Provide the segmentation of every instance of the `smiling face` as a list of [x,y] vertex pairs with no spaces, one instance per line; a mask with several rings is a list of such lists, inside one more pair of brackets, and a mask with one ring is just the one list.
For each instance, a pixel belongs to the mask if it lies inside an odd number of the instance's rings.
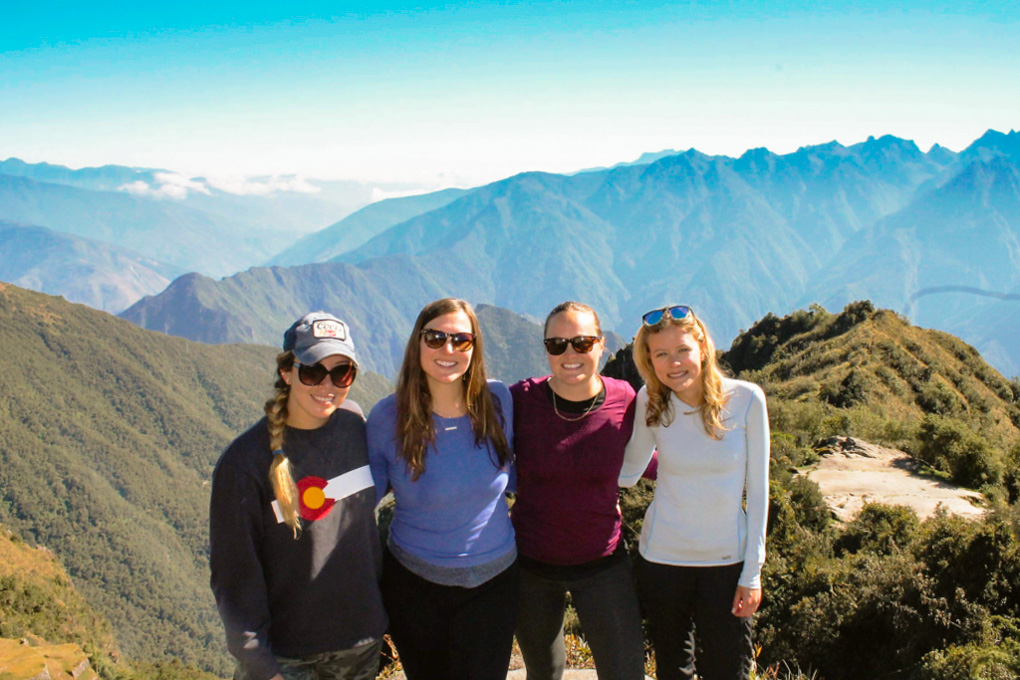
[[647,335],[647,344],[652,365],[657,379],[676,394],[688,406],[700,406],[703,392],[702,374],[703,366],[703,349],[694,334],[680,326],[668,325],[660,331]]
[[[474,348],[462,353],[454,349],[451,342],[447,341],[441,348],[433,349],[427,346],[423,339],[419,338],[421,361],[421,367],[426,376],[430,388],[460,383],[467,373],[472,361]],[[444,331],[448,334],[459,333],[474,333],[469,316],[461,311],[456,311],[439,316],[424,324],[424,329]]]
[[[287,402],[287,425],[299,429],[316,429],[326,424],[331,415],[346,399],[349,388],[336,388],[328,374],[319,385],[307,386],[301,382],[298,375],[298,366],[296,362],[289,371],[280,371],[281,376],[290,387]],[[329,370],[343,363],[350,363],[350,359],[341,355],[331,355],[319,362]]]
[[[550,383],[554,390],[564,398],[578,401],[593,396],[601,389],[598,368],[604,349],[604,340],[598,340],[588,353],[577,353],[569,342],[565,352],[559,356],[546,353],[552,375]],[[550,318],[546,324],[545,337],[570,339],[580,335],[598,337],[600,333],[593,314],[586,311],[566,310]]]

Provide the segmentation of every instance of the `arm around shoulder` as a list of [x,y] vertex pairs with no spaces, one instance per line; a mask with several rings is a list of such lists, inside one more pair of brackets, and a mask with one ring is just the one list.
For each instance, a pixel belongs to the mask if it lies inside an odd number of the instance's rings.
[[647,388],[643,386],[636,396],[634,421],[633,430],[625,451],[624,459],[618,482],[619,486],[626,487],[634,486],[640,479],[648,466],[655,449],[655,438],[651,428],[646,424],[647,396]]
[[390,461],[396,459],[396,404],[395,395],[391,395],[376,404],[370,413],[366,423],[366,428],[370,468],[376,490],[376,503],[378,504],[389,490],[390,482]]

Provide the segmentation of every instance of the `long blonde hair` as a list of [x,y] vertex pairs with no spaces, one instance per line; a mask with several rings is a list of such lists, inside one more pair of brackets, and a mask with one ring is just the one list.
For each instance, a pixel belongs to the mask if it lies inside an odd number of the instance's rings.
[[435,442],[435,429],[432,417],[432,402],[427,380],[421,365],[421,332],[427,323],[440,316],[461,311],[469,318],[475,340],[472,357],[462,384],[466,405],[477,447],[487,442],[496,455],[499,467],[503,469],[512,459],[512,454],[503,429],[503,408],[497,409],[487,383],[483,357],[483,343],[477,318],[471,305],[462,299],[444,298],[428,304],[420,312],[407,343],[397,384],[397,430],[398,454],[405,462],[413,480],[417,481],[424,472],[427,448]]
[[670,400],[671,390],[660,382],[655,373],[648,345],[649,336],[659,333],[669,325],[678,327],[694,336],[701,350],[701,370],[702,392],[701,401],[697,408],[700,413],[705,433],[718,441],[728,429],[722,425],[722,411],[729,398],[723,393],[722,382],[724,374],[718,363],[715,345],[703,322],[692,313],[679,321],[667,313],[659,323],[653,326],[641,325],[633,343],[635,364],[647,387],[648,403],[646,413],[646,424],[650,426],[668,426],[675,416]]
[[295,357],[293,351],[284,351],[276,356],[277,367],[274,395],[264,404],[270,439],[270,448],[273,453],[273,458],[270,468],[269,477],[276,499],[285,522],[292,530],[295,540],[299,538],[301,527],[298,511],[299,505],[299,493],[292,472],[290,463],[284,451],[284,435],[288,412],[287,405],[291,387],[283,378],[281,374],[291,372],[295,362]]

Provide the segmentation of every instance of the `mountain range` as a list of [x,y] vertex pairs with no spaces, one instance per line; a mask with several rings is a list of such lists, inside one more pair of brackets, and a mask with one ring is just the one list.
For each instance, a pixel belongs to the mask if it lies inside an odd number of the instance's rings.
[[56,231],[44,227],[26,226],[0,220],[0,280],[42,292],[61,295],[70,301],[83,303],[95,308],[114,313],[121,311],[143,296],[161,292],[181,271],[117,246]]
[[[694,150],[648,154],[636,162],[567,175],[528,172],[481,187],[391,199],[371,204],[327,227],[268,252],[279,240],[229,222],[226,202],[221,214],[112,191],[120,202],[100,226],[89,202],[103,191],[46,183],[31,185],[30,174],[54,180],[53,168],[21,167],[22,179],[6,176],[8,190],[36,198],[0,202],[10,221],[47,226],[40,212],[81,214],[76,235],[111,240],[168,271],[180,272],[180,263],[198,264],[159,293],[124,284],[119,288],[148,294],[122,314],[141,326],[205,342],[274,342],[278,327],[306,309],[327,308],[347,316],[362,338],[373,337],[366,365],[392,377],[414,314],[429,300],[450,295],[539,317],[566,298],[589,302],[601,313],[606,327],[630,338],[643,311],[680,300],[693,306],[725,346],[740,330],[767,313],[780,313],[816,302],[833,309],[862,297],[903,312],[915,321],[955,333],[972,342],[1008,375],[1020,372],[1016,300],[1020,262],[1017,219],[1020,133],[989,131],[959,154],[937,145],[923,153],[913,142],[886,135],[846,147],[833,141],[781,155],[755,148],[738,157],[710,156]],[[111,180],[75,179],[76,184],[103,188],[137,175],[154,181],[159,172],[106,168]],[[152,236],[139,236],[137,215],[155,207],[175,214],[152,220]],[[73,296],[72,276],[49,290],[111,310],[120,304]],[[270,262],[215,281],[226,270],[245,267],[241,262]],[[210,201],[212,195],[190,190],[187,195]],[[52,230],[74,234],[76,229],[57,225]],[[64,191],[85,192],[72,201]]]
[[[252,299],[305,307],[320,298],[334,302],[392,353],[389,360],[372,356],[373,367],[390,376],[401,346],[378,321],[400,315],[398,337],[406,332],[418,307],[437,296],[454,295],[540,317],[563,299],[581,299],[598,309],[606,327],[630,338],[643,311],[680,300],[693,306],[724,345],[756,318],[816,302],[837,309],[851,299],[867,298],[910,314],[922,323],[953,331],[993,350],[992,358],[1005,372],[1016,372],[1009,314],[980,329],[965,322],[994,302],[1009,306],[1010,300],[968,297],[948,307],[925,292],[939,279],[1004,294],[1016,288],[1016,145],[1020,134],[988,132],[959,154],[938,146],[922,153],[913,142],[887,136],[846,147],[834,142],[783,155],[756,148],[737,158],[710,156],[691,150],[637,164],[571,175],[526,173],[480,187],[382,230],[359,246],[317,264],[269,270],[254,269],[204,286],[200,297],[189,279],[175,281],[164,293],[138,302],[124,316],[145,326],[210,342],[249,342],[278,320],[249,312]],[[320,233],[317,248],[304,254],[327,253],[339,235]],[[332,282],[364,277],[365,285],[352,292]]]
[[[76,170],[46,163],[28,164],[14,157],[0,162],[0,221],[27,227],[43,227],[58,235],[88,239],[109,248],[127,250],[118,258],[141,259],[170,279],[192,271],[214,276],[228,275],[267,261],[272,255],[373,201],[381,193],[414,190],[411,185],[309,180],[297,177],[262,177],[239,179],[210,179],[184,176],[171,171],[110,165]],[[0,262],[4,276],[9,269],[2,260],[16,257],[18,270],[48,270],[50,280],[45,288],[34,277],[22,275],[21,283],[110,311],[121,311],[144,295],[160,292],[170,281],[158,281],[147,274],[124,272],[123,262],[111,263],[111,254],[79,243],[33,247],[21,241],[12,255],[12,243],[4,239]],[[55,273],[66,271],[62,282]]]

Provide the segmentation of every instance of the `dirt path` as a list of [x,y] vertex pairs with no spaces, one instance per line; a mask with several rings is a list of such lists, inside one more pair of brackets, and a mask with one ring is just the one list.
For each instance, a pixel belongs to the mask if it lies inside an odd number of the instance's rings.
[[837,437],[830,440],[831,446],[812,470],[807,473],[808,478],[817,483],[826,501],[840,519],[847,522],[861,510],[865,502],[880,502],[885,504],[910,506],[922,518],[932,515],[940,505],[951,513],[971,517],[978,517],[986,511],[981,505],[982,495],[919,473],[917,463],[905,453],[847,437]]

